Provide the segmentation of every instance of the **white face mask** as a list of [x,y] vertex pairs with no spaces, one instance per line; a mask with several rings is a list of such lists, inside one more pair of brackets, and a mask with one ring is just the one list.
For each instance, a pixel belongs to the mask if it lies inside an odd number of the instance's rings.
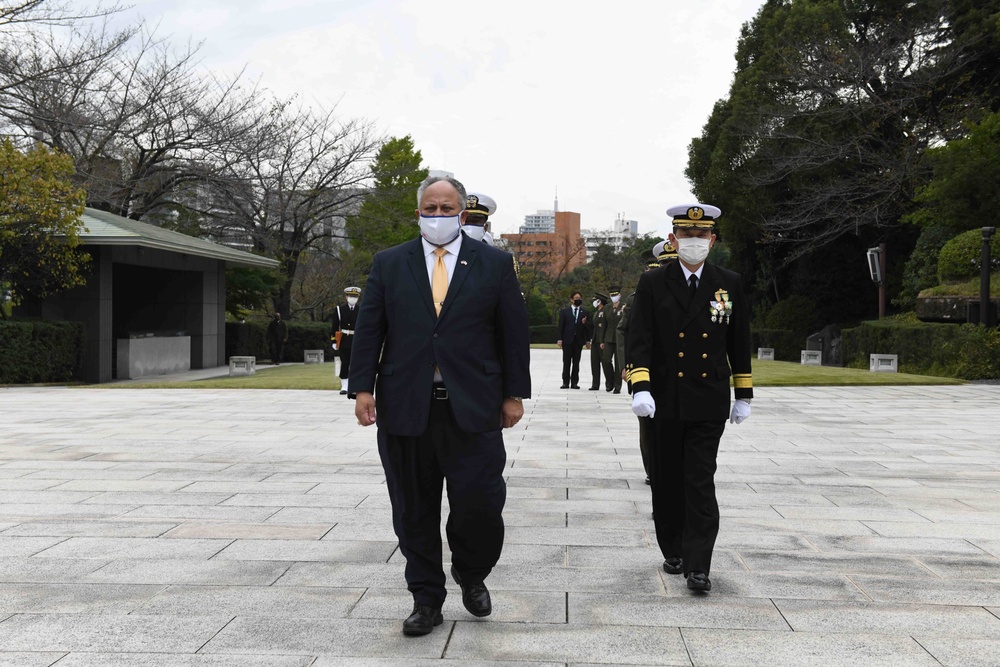
[[461,232],[460,216],[439,216],[429,217],[421,215],[419,219],[419,224],[421,236],[434,246],[443,246],[455,240]]
[[620,295],[615,295],[611,297],[611,301],[616,304],[618,303],[620,299]]
[[355,306],[358,301],[358,297],[357,297],[349,296],[351,297],[347,297],[346,302],[351,306]]
[[486,232],[485,227],[473,225],[465,225],[461,228],[467,236],[476,241],[483,241]]
[[677,251],[680,259],[690,265],[696,265],[700,264],[707,258],[710,248],[710,239],[704,238],[692,237],[690,238],[677,238]]
[[601,302],[598,300],[594,300],[592,303],[592,305],[595,309],[599,306]]

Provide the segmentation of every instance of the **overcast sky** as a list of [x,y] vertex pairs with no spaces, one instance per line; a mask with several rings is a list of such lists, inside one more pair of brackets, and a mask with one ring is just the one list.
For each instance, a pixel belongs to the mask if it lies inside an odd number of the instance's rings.
[[204,66],[223,73],[242,69],[280,95],[337,108],[342,117],[369,119],[385,137],[411,135],[428,168],[449,170],[471,190],[489,194],[499,203],[493,224],[496,232],[516,232],[525,214],[552,207],[557,188],[560,210],[580,212],[582,228],[609,229],[618,215],[639,221],[639,232],[667,234],[666,207],[692,199],[684,172],[690,140],[699,135],[716,101],[727,94],[735,66],[734,53],[742,24],[753,18],[764,0],[619,0],[610,2],[430,0],[131,0],[134,12],[158,27],[157,34],[178,42],[201,41]]

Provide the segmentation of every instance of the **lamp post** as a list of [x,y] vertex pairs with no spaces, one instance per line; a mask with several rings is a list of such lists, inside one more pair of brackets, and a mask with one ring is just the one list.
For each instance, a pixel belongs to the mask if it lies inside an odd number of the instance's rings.
[[993,326],[992,310],[990,306],[991,253],[990,241],[993,233],[995,232],[995,227],[982,227],[982,234],[981,266],[980,287],[980,320],[983,325],[987,327]]

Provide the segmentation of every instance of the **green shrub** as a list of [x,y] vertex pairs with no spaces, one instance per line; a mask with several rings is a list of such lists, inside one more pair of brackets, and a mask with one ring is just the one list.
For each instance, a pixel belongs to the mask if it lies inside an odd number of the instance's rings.
[[892,300],[893,304],[901,308],[912,309],[916,298],[922,290],[938,285],[938,259],[942,248],[954,235],[954,231],[946,227],[935,225],[931,225],[923,228],[913,250],[905,265],[900,293]]
[[802,295],[794,295],[772,305],[767,311],[764,320],[765,328],[773,330],[787,330],[799,334],[802,338],[818,331],[824,326],[814,300]]
[[[942,247],[938,260],[938,278],[941,283],[952,281],[963,281],[980,276],[981,267],[982,232],[979,228],[955,236]],[[990,243],[992,265],[991,272],[1000,270],[1000,235],[994,234]]]
[[752,334],[752,351],[755,356],[758,347],[771,348],[775,349],[775,360],[800,362],[802,348],[805,349],[805,336],[796,332],[785,329],[753,329]]
[[[329,322],[292,321],[286,321],[288,328],[288,338],[283,350],[283,356],[285,361],[303,361],[305,349],[321,349],[326,351],[326,360],[331,359],[333,354],[330,337],[331,326]],[[255,356],[259,361],[271,359],[266,336],[268,321],[226,322],[226,363],[230,356]]]
[[856,368],[869,368],[869,354],[898,354],[899,372],[952,377],[969,380],[992,379],[1000,378],[1000,329],[987,329],[979,325],[969,324],[930,323],[884,320],[867,322],[855,328],[842,330],[842,354],[846,366]]
[[84,328],[82,323],[54,321],[15,320],[0,322],[0,384],[57,383],[78,379],[84,342]]
[[558,329],[557,325],[549,324],[543,325],[529,326],[530,344],[553,344],[557,342]]

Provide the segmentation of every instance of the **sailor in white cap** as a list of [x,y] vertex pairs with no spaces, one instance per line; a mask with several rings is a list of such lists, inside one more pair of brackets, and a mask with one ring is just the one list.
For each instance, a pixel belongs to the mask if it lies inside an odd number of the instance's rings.
[[705,262],[715,239],[715,222],[722,212],[716,207],[694,202],[669,208],[667,212],[673,219],[673,231],[668,240],[678,251],[678,260],[640,276],[631,317],[627,350],[627,373],[633,389],[633,411],[637,416],[654,418],[655,446],[649,448],[655,531],[667,574],[685,574],[688,589],[704,592],[712,590],[709,576],[713,551],[719,528],[719,511],[714,482],[717,452],[727,419],[737,425],[749,417],[752,395],[750,317],[751,308],[740,275]]
[[354,332],[358,310],[357,306],[361,293],[361,287],[351,286],[344,289],[346,302],[339,304],[335,309],[332,316],[332,332],[331,336],[333,349],[340,352],[341,364],[339,375],[342,386],[340,392],[341,396],[348,394],[348,381]]
[[484,242],[491,246],[495,244],[490,230],[489,216],[497,210],[496,202],[488,195],[473,192],[467,194],[466,209],[468,213],[463,224],[463,230],[466,235],[475,240]]

